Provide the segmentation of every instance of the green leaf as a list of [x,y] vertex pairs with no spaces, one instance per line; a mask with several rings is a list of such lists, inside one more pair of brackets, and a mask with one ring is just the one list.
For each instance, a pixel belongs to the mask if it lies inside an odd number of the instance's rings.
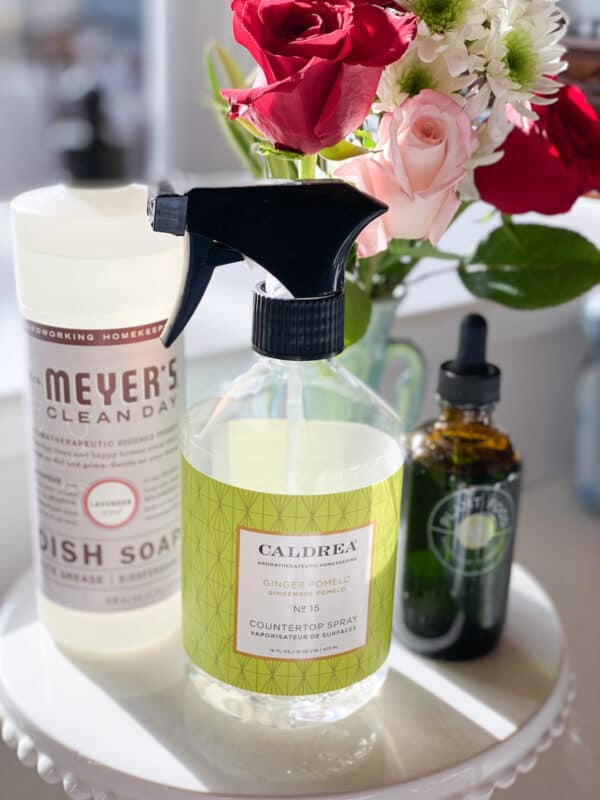
[[463,260],[461,256],[457,254],[440,250],[427,240],[412,240],[393,239],[390,243],[386,252],[398,259],[408,257],[416,261],[426,258],[431,258],[439,260],[459,262]]
[[290,159],[279,158],[275,156],[271,155],[262,157],[265,168],[265,177],[277,180],[293,180],[297,179],[298,175],[295,162]]
[[263,166],[262,162],[255,152],[255,140],[236,120],[230,120],[225,114],[218,114],[219,123],[225,136],[229,142],[233,150],[237,152],[254,177],[259,178],[263,177]]
[[377,144],[371,132],[359,129],[359,130],[354,131],[353,135],[360,141],[362,142],[363,146],[371,150],[376,148]]
[[385,278],[388,283],[392,280],[396,286],[403,282],[415,264],[410,258],[402,258],[408,254],[403,253],[399,254],[392,248],[366,259],[361,259],[361,275],[366,271],[371,277],[371,281],[377,284],[376,275]]
[[331,147],[323,149],[320,154],[326,159],[334,161],[342,161],[351,158],[369,153],[370,151],[367,149],[354,144],[346,140],[342,140],[341,142]]
[[213,43],[206,50],[206,67],[212,102],[219,124],[232,149],[238,154],[253,176],[257,178],[263,177],[263,165],[260,159],[254,151],[255,137],[237,121],[230,120],[228,114],[228,104],[221,95],[221,86],[215,62],[215,53],[218,46]]
[[482,216],[476,220],[481,224],[489,222],[499,213],[496,208],[492,208]]
[[212,99],[216,105],[227,109],[227,101],[221,96],[221,85],[218,76],[216,67],[213,56],[213,47],[209,45],[206,51],[205,58],[207,75]]
[[237,122],[252,135],[258,141],[262,140],[262,135],[255,126],[252,125],[249,121],[244,118],[240,117]]
[[296,152],[277,149],[271,142],[264,141],[260,141],[256,147],[259,153],[264,156],[273,156],[282,159],[295,161],[303,157],[301,154]]
[[488,239],[479,246],[470,263],[461,267],[459,273],[464,285],[476,296],[497,302],[515,309],[530,310],[556,306],[575,299],[600,282],[600,251],[588,240],[573,231],[537,225],[516,225],[507,221],[505,225],[492,233]]
[[345,345],[347,347],[363,338],[367,331],[371,316],[371,301],[369,296],[357,283],[347,280],[345,294]]
[[217,42],[212,42],[209,46],[218,57],[227,78],[228,84],[227,88],[238,89],[247,88],[245,76],[241,69],[230,54]]

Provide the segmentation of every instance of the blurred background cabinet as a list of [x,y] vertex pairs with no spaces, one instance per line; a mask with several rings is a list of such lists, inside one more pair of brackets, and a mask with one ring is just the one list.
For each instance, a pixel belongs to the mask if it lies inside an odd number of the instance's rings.
[[[224,0],[51,0],[0,0],[0,108],[11,125],[0,125],[0,201],[23,190],[59,179],[67,168],[85,169],[89,162],[89,151],[100,138],[103,149],[99,162],[109,170],[128,179],[177,173],[226,173],[241,169],[218,129],[208,102],[204,63],[206,47],[211,38],[231,42],[229,3]],[[571,52],[570,80],[582,84],[600,110],[600,6],[597,0],[563,0],[570,19],[569,45]]]
[[204,60],[206,45],[211,38],[229,40],[230,15],[228,2],[189,2],[185,0],[51,0],[0,0],[0,103],[3,118],[11,123],[0,127],[0,201],[24,190],[57,181],[73,161],[73,153],[87,152],[99,136],[108,152],[111,173],[132,179],[175,171],[224,172],[239,168],[220,135],[206,96]]
[[569,35],[567,41],[570,52],[569,58],[570,64],[568,78],[583,87],[596,108],[600,111],[600,4],[595,0],[565,0],[563,5],[570,18]]

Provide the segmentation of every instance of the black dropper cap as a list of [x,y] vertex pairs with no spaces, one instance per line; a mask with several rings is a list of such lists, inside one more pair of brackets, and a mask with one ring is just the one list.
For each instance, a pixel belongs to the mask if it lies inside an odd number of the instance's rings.
[[475,407],[496,404],[500,401],[501,372],[499,368],[486,361],[488,324],[483,316],[475,314],[465,316],[461,324],[459,346],[456,358],[443,364],[441,368],[438,389],[439,396],[441,400],[457,407]]

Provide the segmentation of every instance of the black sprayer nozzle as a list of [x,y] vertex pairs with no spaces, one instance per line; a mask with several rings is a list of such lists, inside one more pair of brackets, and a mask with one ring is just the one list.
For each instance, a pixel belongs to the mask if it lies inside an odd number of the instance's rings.
[[487,340],[488,326],[485,318],[476,314],[465,316],[461,325],[458,352],[455,359],[442,365],[440,375],[438,392],[442,400],[452,405],[460,407],[492,405],[500,401],[501,372],[497,367],[487,362]]
[[386,206],[343,181],[276,182],[225,188],[195,188],[182,197],[177,195],[165,184],[149,197],[149,216],[155,231],[189,236],[188,266],[177,307],[163,334],[163,343],[169,347],[182,332],[202,299],[216,267],[248,259],[262,266],[289,291],[296,303],[270,297],[261,290],[260,307],[255,319],[255,349],[276,358],[310,360],[333,355],[343,349],[343,304],[340,312],[340,297],[343,293],[346,264],[355,240],[364,228],[387,210]]

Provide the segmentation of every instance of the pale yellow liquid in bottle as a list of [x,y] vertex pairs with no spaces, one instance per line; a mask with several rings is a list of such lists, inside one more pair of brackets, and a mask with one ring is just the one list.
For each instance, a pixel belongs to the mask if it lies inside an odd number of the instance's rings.
[[[256,419],[232,421],[209,426],[196,435],[188,429],[184,444],[184,456],[195,469],[221,482],[251,491],[271,494],[322,495],[352,491],[378,484],[396,474],[403,464],[403,452],[398,440],[370,426],[355,423]],[[378,692],[386,678],[387,666],[360,682],[342,690],[316,695],[289,697],[251,693],[225,684],[191,664],[191,673],[197,687],[207,701],[229,714],[241,719],[281,728],[319,724],[342,719],[361,707]]]

